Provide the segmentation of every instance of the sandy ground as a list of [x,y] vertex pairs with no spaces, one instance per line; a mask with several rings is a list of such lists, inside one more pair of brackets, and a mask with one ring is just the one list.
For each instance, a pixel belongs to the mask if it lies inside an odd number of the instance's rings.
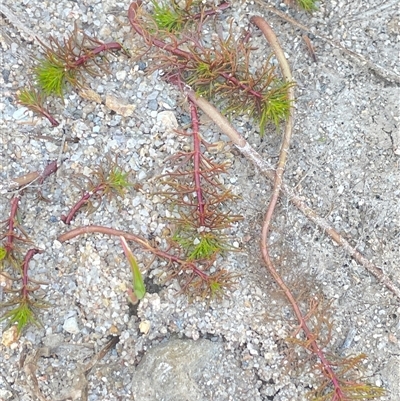
[[[75,22],[102,41],[119,40],[129,49],[139,44],[127,21],[128,1],[31,1],[13,2],[6,0],[1,3],[2,85],[1,100],[1,153],[0,174],[3,181],[41,168],[61,155],[63,162],[56,176],[49,179],[41,189],[51,202],[38,201],[35,187],[27,190],[20,204],[23,224],[33,242],[46,252],[36,256],[30,268],[32,277],[47,282],[40,290],[52,306],[39,314],[44,328],[29,328],[17,342],[0,348],[0,400],[33,401],[29,370],[20,366],[21,354],[31,356],[44,345],[53,352],[37,359],[39,384],[46,400],[85,399],[83,382],[89,377],[88,400],[179,400],[178,396],[139,394],[132,377],[136,374],[150,375],[140,364],[148,350],[173,338],[210,339],[209,358],[192,368],[213,369],[214,377],[203,375],[195,381],[212,387],[208,391],[185,387],[194,400],[303,400],[309,387],[317,382],[314,373],[297,361],[308,359],[303,351],[291,352],[284,340],[297,327],[288,305],[266,272],[259,255],[258,238],[271,187],[264,177],[235,150],[226,144],[218,157],[230,159],[232,166],[226,181],[242,198],[235,207],[244,218],[231,232],[242,252],[231,254],[223,263],[242,278],[222,301],[189,303],[184,295],[176,295],[177,283],[172,281],[150,293],[135,312],[129,309],[125,290],[131,279],[117,240],[91,235],[62,245],[54,239],[67,230],[59,219],[79,198],[83,184],[79,172],[90,178],[105,154],[118,155],[121,165],[134,171],[143,191],[130,193],[122,203],[104,204],[91,215],[80,214],[72,225],[101,224],[158,238],[165,228],[165,205],[148,197],[167,157],[187,142],[174,136],[173,129],[188,123],[188,112],[181,95],[154,73],[148,76],[142,71],[146,58],[134,62],[121,53],[111,59],[110,74],[87,80],[98,98],[88,99],[69,92],[64,106],[56,102],[50,106],[62,124],[53,130],[45,120],[26,114],[16,102],[16,91],[29,82],[33,57],[40,56],[40,48],[31,35],[61,37]],[[297,85],[295,128],[285,180],[312,207],[400,287],[399,253],[400,249],[400,63],[400,18],[398,1],[338,1],[321,1],[320,10],[312,16],[292,10],[288,14],[309,29],[318,62],[313,61],[302,38],[304,31],[265,9],[257,2],[238,2],[226,15],[234,18],[238,27],[247,26],[249,15],[264,15],[274,27],[290,62]],[[382,401],[397,401],[400,396],[400,300],[302,215],[289,201],[283,197],[277,209],[271,236],[271,252],[282,274],[305,305],[314,296],[330,305],[325,314],[333,317],[333,332],[327,348],[342,356],[364,353],[368,356],[364,366],[369,381],[388,390]],[[256,126],[243,117],[233,122],[255,148],[272,164],[277,160],[280,138],[272,128],[260,139]],[[121,337],[118,346],[105,356],[93,374],[85,377],[88,360],[116,333]],[[204,136],[211,141],[227,141],[204,117]],[[0,194],[1,221],[8,216],[11,193]],[[156,262],[146,274],[155,282],[164,265]],[[253,40],[257,48],[266,47],[262,37],[255,31]],[[150,258],[135,250],[143,265]],[[121,112],[120,104],[128,105],[128,111]],[[109,106],[114,98],[118,107]]]

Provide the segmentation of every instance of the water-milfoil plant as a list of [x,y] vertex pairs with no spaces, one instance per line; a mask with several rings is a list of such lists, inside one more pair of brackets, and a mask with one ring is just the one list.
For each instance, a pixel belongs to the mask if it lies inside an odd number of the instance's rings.
[[49,120],[49,121],[54,128],[60,124],[51,114],[45,105],[46,96],[42,90],[31,85],[29,87],[21,89],[17,97],[19,103],[35,113],[41,115]]
[[283,82],[270,62],[268,58],[263,68],[259,69],[254,73],[250,67],[250,57],[252,49],[245,37],[239,40],[234,38],[231,29],[227,37],[218,32],[215,24],[210,27],[215,30],[216,38],[211,44],[204,42],[200,34],[206,21],[201,18],[187,30],[179,34],[170,33],[167,37],[153,33],[145,22],[152,14],[144,16],[144,12],[141,8],[141,0],[132,3],[128,12],[128,18],[134,30],[144,38],[147,45],[157,51],[158,68],[162,68],[167,79],[171,82],[183,88],[188,85],[198,93],[209,97],[221,103],[226,112],[248,114],[258,119],[260,123],[260,132],[263,133],[268,122],[272,122],[277,126],[288,118],[290,107],[290,101],[287,97],[287,87],[293,85],[293,82]]
[[184,251],[187,260],[211,260],[218,254],[233,248],[228,245],[225,231],[229,229],[234,222],[240,219],[240,216],[234,215],[227,208],[227,203],[236,197],[221,184],[220,175],[226,173],[226,165],[216,163],[204,155],[206,148],[203,143],[200,134],[197,107],[190,101],[192,128],[190,136],[192,140],[192,150],[188,152],[179,152],[170,159],[170,171],[163,176],[163,185],[167,184],[167,189],[161,193],[169,204],[173,207],[173,215],[179,216],[171,219],[177,229],[172,238]]
[[121,167],[118,166],[117,159],[113,161],[108,157],[107,160],[101,165],[97,167],[93,174],[96,179],[92,179],[85,177],[89,182],[89,190],[85,192],[79,200],[71,209],[67,215],[62,215],[61,220],[66,224],[70,224],[72,220],[80,209],[85,206],[92,210],[96,209],[93,205],[92,199],[94,198],[98,199],[108,198],[109,201],[112,196],[118,196],[123,197],[128,189],[134,185],[130,180],[130,172],[123,171]]
[[33,293],[40,288],[37,284],[34,288],[29,283],[34,281],[30,279],[28,273],[29,264],[34,255],[42,252],[40,249],[33,248],[28,250],[22,263],[21,274],[22,285],[20,289],[14,291],[10,290],[5,292],[12,292],[17,293],[9,300],[0,304],[1,308],[11,308],[0,317],[0,321],[7,320],[9,326],[16,324],[18,334],[20,334],[25,327],[32,324],[40,327],[40,323],[37,316],[37,311],[48,306],[46,302],[36,297]]
[[[125,241],[133,241],[146,251],[167,262],[164,278],[165,281],[177,278],[181,284],[182,291],[194,296],[211,297],[219,295],[223,289],[233,284],[234,276],[215,263],[217,255],[232,248],[228,245],[226,232],[234,222],[241,218],[232,214],[226,207],[225,202],[235,198],[233,194],[220,183],[219,175],[227,172],[224,165],[215,163],[203,155],[206,147],[202,142],[199,131],[199,124],[196,106],[191,103],[192,130],[191,135],[193,149],[188,152],[179,152],[171,158],[169,167],[173,169],[162,176],[163,190],[159,192],[173,208],[176,217],[169,220],[177,229],[165,250],[155,247],[143,238],[133,233],[128,233],[107,227],[95,226],[81,227],[59,237],[60,242],[65,241],[85,232],[98,232],[119,237],[132,270],[134,295],[138,300],[145,295],[145,289],[137,262]],[[127,186],[127,178],[115,164],[107,174],[103,168],[96,174],[101,178],[99,182],[91,185],[91,190],[82,196],[67,216],[61,217],[68,225],[76,213],[94,195],[99,196],[118,189],[125,190]],[[209,272],[213,266],[213,273]]]
[[298,6],[302,9],[308,12],[316,11],[318,9],[317,4],[317,0],[295,0]]
[[[104,53],[122,49],[122,45],[116,42],[104,43],[87,35],[76,27],[68,38],[61,42],[51,36],[48,44],[40,43],[45,52],[44,59],[39,60],[37,65],[34,70],[35,79],[39,88],[43,91],[45,95],[53,95],[63,98],[66,89],[67,83],[71,84],[74,88],[80,88],[84,86],[85,80],[85,73],[94,76],[99,75],[100,71],[106,70],[105,58]],[[102,62],[99,61],[99,56],[103,53]]]

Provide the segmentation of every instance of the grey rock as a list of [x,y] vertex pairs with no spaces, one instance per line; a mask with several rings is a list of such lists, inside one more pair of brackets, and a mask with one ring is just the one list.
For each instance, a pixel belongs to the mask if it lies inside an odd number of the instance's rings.
[[132,390],[136,401],[207,401],[211,399],[215,401],[223,401],[230,399],[237,401],[245,401],[250,400],[259,401],[260,399],[255,383],[250,384],[251,380],[246,373],[242,371],[234,357],[225,350],[222,343],[201,339],[197,341],[174,339],[166,343],[156,346],[148,351],[140,363],[133,377]]
[[206,401],[203,395],[197,379],[207,367],[211,360],[216,360],[217,357],[221,350],[221,345],[207,340],[200,340],[196,342],[189,340],[173,340],[155,347],[148,351],[137,369],[132,385],[132,389],[136,401],[154,401],[158,400],[171,401]]
[[158,104],[157,100],[150,100],[148,103],[148,108],[153,111],[156,111],[158,108]]

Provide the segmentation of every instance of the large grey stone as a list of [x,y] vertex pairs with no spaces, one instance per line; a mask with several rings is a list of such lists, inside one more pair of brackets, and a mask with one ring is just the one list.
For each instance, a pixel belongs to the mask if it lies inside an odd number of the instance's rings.
[[209,366],[210,362],[218,360],[220,353],[224,351],[222,344],[202,339],[197,341],[189,340],[180,340],[176,339],[160,345],[153,348],[148,351],[137,368],[135,376],[133,379],[133,393],[136,401],[207,401],[204,397],[203,393],[198,383],[203,371]]

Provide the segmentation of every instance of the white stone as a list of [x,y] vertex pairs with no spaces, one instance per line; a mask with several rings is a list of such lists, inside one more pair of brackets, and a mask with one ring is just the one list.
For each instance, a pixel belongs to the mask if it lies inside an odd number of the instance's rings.
[[22,107],[18,109],[13,113],[13,118],[16,120],[22,120],[27,119],[27,114],[25,113],[29,110],[25,107]]
[[173,130],[177,129],[178,125],[178,123],[174,113],[171,111],[163,111],[157,114],[157,121],[160,126],[169,129]]
[[64,321],[63,328],[65,331],[71,334],[78,334],[80,331],[77,320],[76,316],[73,316],[69,317]]
[[120,71],[119,70],[116,74],[116,77],[118,81],[124,81],[126,78],[127,72],[124,70]]

